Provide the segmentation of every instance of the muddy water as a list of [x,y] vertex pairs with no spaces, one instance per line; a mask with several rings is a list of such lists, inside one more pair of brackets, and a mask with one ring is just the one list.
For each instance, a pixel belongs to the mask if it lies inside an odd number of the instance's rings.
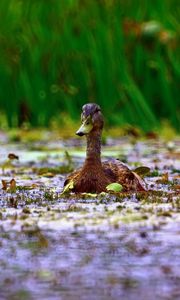
[[[179,212],[180,204],[179,188],[180,150],[180,143],[178,139],[169,144],[161,141],[140,141],[132,144],[128,139],[108,139],[103,149],[103,160],[107,157],[117,157],[129,164],[132,169],[142,164],[151,168],[151,172],[146,179],[149,192],[144,194],[114,195],[70,195],[66,197],[60,195],[65,177],[64,171],[82,164],[84,157],[84,143],[78,140],[60,141],[25,143],[10,143],[7,139],[2,142],[0,149],[1,177],[6,183],[6,187],[2,184],[0,192],[0,299],[120,299],[180,299],[179,285],[180,279],[180,216]],[[19,160],[8,161],[7,157],[10,152],[19,156]],[[15,179],[15,188],[10,183],[11,179]],[[70,158],[64,153],[65,149],[70,154]]]

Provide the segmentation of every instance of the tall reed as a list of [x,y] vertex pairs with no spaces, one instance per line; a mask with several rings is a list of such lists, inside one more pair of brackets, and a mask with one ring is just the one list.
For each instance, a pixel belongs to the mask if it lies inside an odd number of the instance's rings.
[[159,125],[161,119],[168,119],[174,127],[178,128],[180,120],[178,83],[180,75],[180,66],[178,50],[179,17],[178,0],[151,1],[118,0],[56,0],[42,1],[28,0],[24,1],[16,0],[0,0],[0,75],[1,84],[0,93],[0,110],[5,112],[9,126],[17,126],[20,119],[27,118],[33,126],[48,126],[53,118],[60,118],[60,112],[67,112],[71,118],[77,119],[81,105],[88,101],[98,102],[102,107],[110,124],[130,124],[142,127],[145,130],[149,130]]

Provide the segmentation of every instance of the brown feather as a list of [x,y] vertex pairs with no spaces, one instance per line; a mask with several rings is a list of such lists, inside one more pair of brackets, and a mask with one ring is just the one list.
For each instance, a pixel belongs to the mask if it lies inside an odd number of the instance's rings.
[[107,191],[106,188],[107,185],[114,182],[120,183],[123,187],[123,191],[129,192],[130,191],[144,191],[146,190],[144,181],[138,175],[133,172],[125,165],[117,160],[111,161],[106,161],[102,163],[102,170],[96,166],[92,164],[88,167],[88,165],[75,171],[69,175],[64,184],[64,185],[68,184],[72,180],[74,183],[74,188],[72,191],[76,192],[80,192],[99,193],[103,191]]

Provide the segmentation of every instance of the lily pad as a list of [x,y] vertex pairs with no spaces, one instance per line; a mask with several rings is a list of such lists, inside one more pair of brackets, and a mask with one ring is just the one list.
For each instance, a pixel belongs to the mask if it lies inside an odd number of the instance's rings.
[[121,184],[117,183],[112,183],[110,184],[106,187],[107,191],[120,192],[122,191],[123,187]]

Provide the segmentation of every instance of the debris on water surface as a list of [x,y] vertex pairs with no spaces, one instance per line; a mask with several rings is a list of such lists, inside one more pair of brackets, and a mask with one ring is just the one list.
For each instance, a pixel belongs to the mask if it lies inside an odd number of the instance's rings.
[[143,177],[148,174],[150,173],[150,168],[145,166],[142,166],[137,168],[133,171],[136,173],[142,177]]
[[[180,143],[178,139],[174,141],[171,149],[159,140],[136,141],[132,143],[124,139],[106,139],[102,154],[104,159],[111,157],[118,158],[123,157],[131,169],[144,174],[148,187],[148,192],[128,193],[118,192],[95,194],[85,193],[78,195],[71,193],[73,186],[71,182],[68,193],[62,194],[63,186],[66,176],[59,169],[66,164],[76,168],[82,165],[85,156],[83,145],[79,140],[58,141],[58,145],[54,140],[42,144],[36,141],[31,141],[31,151],[28,143],[2,143],[0,151],[1,177],[0,200],[0,266],[4,270],[0,275],[0,298],[34,299],[38,297],[42,299],[58,299],[60,295],[66,299],[92,298],[92,289],[96,299],[121,299],[179,299],[179,280],[180,276],[179,265],[180,258],[179,253],[180,198],[179,193],[180,180],[179,173],[180,168],[179,153]],[[20,160],[14,159],[7,164],[6,160],[9,153],[15,154]],[[64,145],[69,148],[65,159]]]
[[9,153],[8,156],[8,158],[11,160],[15,160],[13,159],[19,160],[19,156],[17,156],[17,155],[13,153]]

